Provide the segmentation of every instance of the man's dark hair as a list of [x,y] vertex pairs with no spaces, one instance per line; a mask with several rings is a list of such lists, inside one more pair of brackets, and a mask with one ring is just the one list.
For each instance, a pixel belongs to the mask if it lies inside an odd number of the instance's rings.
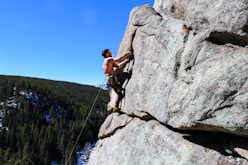
[[105,49],[102,51],[102,55],[105,59],[107,53],[111,50],[109,49]]

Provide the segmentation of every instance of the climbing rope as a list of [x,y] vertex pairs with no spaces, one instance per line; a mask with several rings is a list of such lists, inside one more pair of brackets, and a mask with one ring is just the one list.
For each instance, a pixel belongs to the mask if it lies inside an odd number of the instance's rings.
[[[70,159],[77,144],[80,138],[86,124],[90,116],[94,106],[99,96],[102,89],[100,87],[98,91],[98,92],[91,107],[89,112],[87,116],[80,132],[71,151],[69,155],[68,159],[65,164],[66,165],[68,164]],[[104,84],[104,83],[106,79],[107,78],[105,78],[102,84]]]

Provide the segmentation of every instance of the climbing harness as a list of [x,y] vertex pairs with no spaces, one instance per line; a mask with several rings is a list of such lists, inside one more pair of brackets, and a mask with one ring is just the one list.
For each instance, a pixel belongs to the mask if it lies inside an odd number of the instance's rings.
[[115,75],[111,75],[106,77],[107,81],[107,85],[111,86],[112,87],[118,84],[118,79]]

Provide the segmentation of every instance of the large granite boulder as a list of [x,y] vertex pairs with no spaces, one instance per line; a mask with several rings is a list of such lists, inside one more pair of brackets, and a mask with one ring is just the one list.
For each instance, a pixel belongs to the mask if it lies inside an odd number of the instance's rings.
[[[133,51],[134,59],[125,67],[125,71],[132,73],[132,77],[125,85],[125,97],[121,103],[121,114],[111,114],[101,128],[99,132],[99,140],[95,149],[90,157],[89,164],[201,164],[248,164],[248,111],[248,0],[190,0],[186,1],[180,0],[155,0],[154,6],[145,5],[136,7],[131,11],[129,20],[123,40],[120,45],[118,55],[122,55],[127,51]],[[111,99],[117,96],[113,94]]]

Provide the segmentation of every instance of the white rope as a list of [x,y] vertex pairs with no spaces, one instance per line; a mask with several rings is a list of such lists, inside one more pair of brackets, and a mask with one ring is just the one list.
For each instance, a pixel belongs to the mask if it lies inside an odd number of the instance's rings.
[[[101,90],[102,90],[100,87],[93,103],[89,112],[86,118],[82,128],[78,136],[72,149],[69,155],[68,159],[65,164],[66,165],[68,164],[74,150],[79,140],[81,135],[88,120],[90,116],[94,106],[99,96]],[[103,83],[104,83],[106,78],[105,78]]]

